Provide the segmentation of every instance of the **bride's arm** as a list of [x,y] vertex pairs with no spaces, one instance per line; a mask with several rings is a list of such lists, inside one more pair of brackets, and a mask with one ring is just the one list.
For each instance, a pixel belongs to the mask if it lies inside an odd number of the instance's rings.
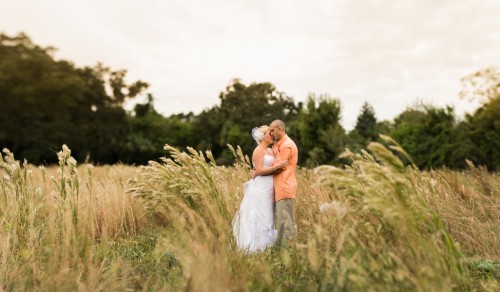
[[264,156],[265,152],[259,148],[256,148],[253,153],[252,160],[254,163],[255,172],[254,173],[255,176],[260,176],[267,175],[271,174],[278,169],[285,167],[287,163],[286,161],[281,161],[274,165],[269,167],[265,167],[264,164]]

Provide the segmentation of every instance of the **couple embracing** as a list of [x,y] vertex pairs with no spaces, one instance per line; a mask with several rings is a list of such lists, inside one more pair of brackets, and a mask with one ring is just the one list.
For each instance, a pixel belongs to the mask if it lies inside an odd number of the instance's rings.
[[[296,234],[295,213],[295,198],[297,189],[296,172],[298,157],[298,150],[295,144],[286,134],[285,125],[281,120],[275,120],[268,126],[263,126],[252,129],[252,136],[258,144],[252,155],[252,161],[254,168],[252,175],[252,179],[244,184],[244,197],[232,223],[233,231],[238,248],[250,252],[261,251],[277,242],[280,244],[295,238]],[[275,226],[275,213],[276,215],[276,229]],[[272,143],[273,147],[269,148]]]

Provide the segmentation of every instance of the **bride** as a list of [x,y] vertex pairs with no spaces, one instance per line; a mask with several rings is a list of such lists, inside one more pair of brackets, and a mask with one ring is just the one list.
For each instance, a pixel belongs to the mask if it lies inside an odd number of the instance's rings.
[[244,184],[244,196],[239,209],[236,214],[232,222],[233,232],[238,248],[250,252],[260,251],[273,244],[276,240],[277,236],[277,232],[274,226],[274,209],[273,205],[274,197],[274,189],[272,173],[287,166],[287,161],[281,161],[273,165],[275,159],[271,149],[267,147],[273,142],[268,126],[262,126],[252,130],[252,136],[258,144],[253,153],[252,160],[255,170],[255,178],[249,181]]

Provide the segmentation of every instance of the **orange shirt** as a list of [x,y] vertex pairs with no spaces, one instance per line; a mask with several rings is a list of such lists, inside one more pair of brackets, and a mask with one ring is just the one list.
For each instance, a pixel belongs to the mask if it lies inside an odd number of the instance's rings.
[[298,150],[296,145],[286,134],[280,142],[276,143],[272,148],[274,156],[276,157],[276,161],[288,161],[287,167],[279,174],[273,176],[274,180],[275,197],[275,201],[287,198],[295,198],[297,190],[296,171],[297,164],[298,160]]

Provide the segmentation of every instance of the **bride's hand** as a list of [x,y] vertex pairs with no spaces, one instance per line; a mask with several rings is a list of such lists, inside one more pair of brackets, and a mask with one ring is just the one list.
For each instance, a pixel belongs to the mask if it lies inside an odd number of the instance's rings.
[[279,162],[275,165],[276,169],[282,169],[286,167],[288,163],[288,161],[281,161]]

